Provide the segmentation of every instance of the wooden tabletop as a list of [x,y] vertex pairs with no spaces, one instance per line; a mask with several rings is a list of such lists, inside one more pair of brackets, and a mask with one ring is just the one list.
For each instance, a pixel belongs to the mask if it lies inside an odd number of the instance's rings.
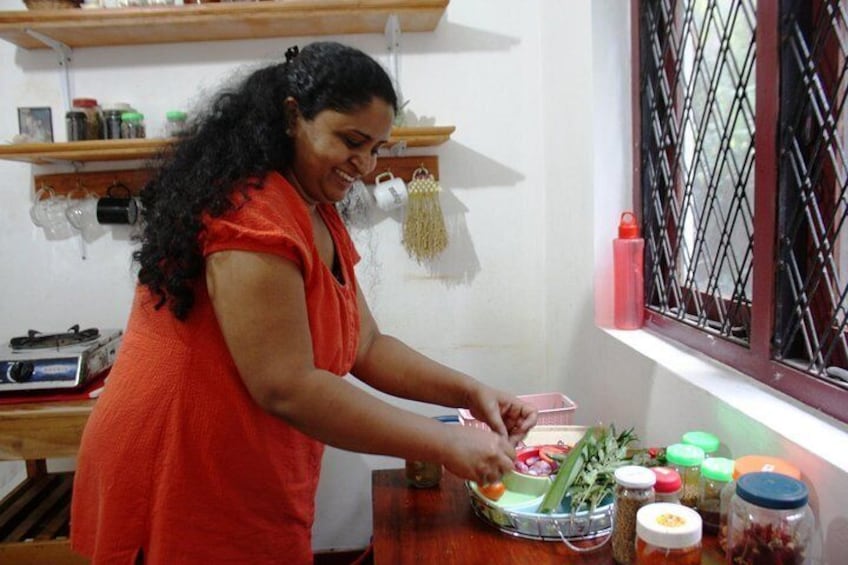
[[[513,537],[484,522],[474,514],[463,481],[446,471],[439,486],[429,489],[416,489],[408,487],[405,481],[404,470],[374,470],[372,477],[373,529],[374,565],[396,565],[430,563],[442,565],[460,564],[464,565],[485,564],[489,565],[527,563],[535,565],[554,564],[613,564],[609,544],[589,553],[575,553],[560,541],[538,541]],[[714,539],[705,537],[705,547],[702,564],[719,565],[723,560],[716,549]]]
[[82,432],[95,401],[90,399],[64,402],[38,402],[0,405],[0,460],[26,460],[73,456],[77,453]]

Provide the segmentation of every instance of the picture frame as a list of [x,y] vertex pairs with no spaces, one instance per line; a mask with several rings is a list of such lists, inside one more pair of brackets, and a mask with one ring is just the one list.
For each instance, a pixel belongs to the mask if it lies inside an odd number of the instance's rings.
[[49,143],[53,142],[52,111],[50,107],[18,107],[19,132],[21,136],[31,142],[36,142]]

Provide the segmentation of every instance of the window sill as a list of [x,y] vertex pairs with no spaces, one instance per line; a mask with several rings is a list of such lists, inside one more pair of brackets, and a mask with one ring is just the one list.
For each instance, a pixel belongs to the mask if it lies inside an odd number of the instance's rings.
[[720,402],[741,412],[779,436],[799,446],[843,471],[848,473],[848,451],[834,447],[848,444],[848,426],[812,409],[777,391],[739,372],[681,344],[666,339],[647,330],[626,331],[601,328],[605,333],[665,369],[678,378],[714,397]]

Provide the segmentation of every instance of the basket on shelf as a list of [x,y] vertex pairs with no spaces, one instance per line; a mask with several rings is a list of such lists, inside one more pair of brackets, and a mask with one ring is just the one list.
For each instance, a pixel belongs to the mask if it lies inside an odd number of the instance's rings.
[[[518,398],[537,408],[538,412],[537,425],[566,425],[571,424],[573,412],[577,409],[577,404],[562,393],[543,393],[539,394],[519,395]],[[458,410],[460,424],[473,427],[488,429],[486,424],[474,418],[468,410],[463,408]]]
[[81,0],[24,0],[24,3],[29,10],[46,10],[69,9],[75,9],[80,8]]

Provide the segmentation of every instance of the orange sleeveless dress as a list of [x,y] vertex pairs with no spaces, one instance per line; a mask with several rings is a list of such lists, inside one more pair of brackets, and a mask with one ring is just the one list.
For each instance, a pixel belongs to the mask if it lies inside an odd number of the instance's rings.
[[[79,453],[72,500],[71,543],[74,550],[93,559],[93,563],[131,563],[140,548],[149,564],[312,564],[311,531],[323,445],[262,410],[248,394],[219,330],[203,276],[195,287],[196,302],[186,322],[180,322],[165,308],[154,310],[155,297],[139,285],[118,357],[86,426]],[[316,366],[342,376],[350,371],[355,358],[359,336],[354,265],[360,259],[342,221],[333,205],[319,205],[319,210],[332,235],[344,282],[339,282],[319,258],[306,205],[294,189],[280,174],[269,174],[262,189],[233,197],[240,205],[220,218],[208,219],[201,240],[204,256],[222,250],[241,250],[278,255],[294,262],[302,270]]]

